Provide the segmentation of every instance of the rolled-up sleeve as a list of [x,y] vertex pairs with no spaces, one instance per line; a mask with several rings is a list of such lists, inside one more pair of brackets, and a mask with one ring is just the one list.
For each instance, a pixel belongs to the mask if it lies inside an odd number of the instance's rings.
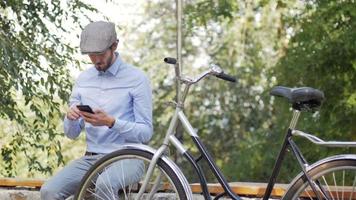
[[[68,119],[65,115],[64,122],[64,132],[67,137],[71,139],[74,139],[78,137],[84,127],[84,121],[81,117],[77,120],[72,120]],[[72,91],[69,102],[69,106],[70,108],[76,105],[79,105],[80,103],[80,96],[78,92],[77,85],[78,84],[75,84]]]

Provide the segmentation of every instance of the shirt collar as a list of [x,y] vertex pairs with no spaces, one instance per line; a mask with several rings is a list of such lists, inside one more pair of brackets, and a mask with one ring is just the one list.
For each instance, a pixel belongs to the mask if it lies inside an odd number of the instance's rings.
[[117,76],[118,72],[120,69],[123,62],[122,61],[120,57],[118,52],[115,52],[115,54],[116,58],[114,62],[105,72],[101,71],[98,71],[98,73],[99,75],[110,74],[114,76]]

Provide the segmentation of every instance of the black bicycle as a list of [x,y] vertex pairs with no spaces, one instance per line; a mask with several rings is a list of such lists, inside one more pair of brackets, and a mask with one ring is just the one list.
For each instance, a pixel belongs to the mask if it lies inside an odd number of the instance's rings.
[[[235,78],[224,73],[218,65],[211,65],[210,69],[193,79],[181,76],[178,64],[174,58],[165,58],[165,62],[175,66],[177,90],[177,100],[174,104],[175,111],[161,146],[157,150],[145,145],[132,144],[126,145],[120,149],[103,157],[91,168],[82,180],[80,188],[74,199],[113,199],[119,193],[120,199],[172,199],[189,200],[194,199],[189,183],[180,169],[167,155],[168,146],[172,145],[191,163],[199,178],[204,198],[208,200],[220,198],[226,196],[236,200],[241,199],[231,189],[227,181],[199,137],[196,131],[189,122],[183,111],[186,97],[191,86],[206,77],[212,75],[227,81],[235,82]],[[296,158],[301,168],[301,173],[291,182],[282,199],[286,200],[303,199],[351,200],[356,198],[356,155],[338,155],[325,158],[313,164],[309,164],[293,140],[294,136],[300,136],[315,144],[330,147],[356,147],[356,142],[324,141],[316,136],[295,129],[301,112],[313,111],[319,108],[324,98],[323,92],[309,87],[291,88],[277,86],[271,90],[271,95],[282,97],[289,101],[293,109],[293,117],[284,137],[284,141],[276,161],[264,195],[263,200],[267,200],[270,196],[287,150],[291,151]],[[103,176],[108,169],[119,165],[121,170],[125,168],[124,163],[132,159],[141,162],[145,166],[140,181],[120,181],[122,190],[118,191],[111,190],[111,182],[107,179],[104,192],[97,188],[98,177]],[[224,190],[221,194],[211,197],[208,190],[206,179],[199,163],[203,159],[207,161],[210,168]],[[197,158],[193,157],[175,136],[175,131],[179,120],[202,155]],[[182,84],[186,87],[181,90]]]

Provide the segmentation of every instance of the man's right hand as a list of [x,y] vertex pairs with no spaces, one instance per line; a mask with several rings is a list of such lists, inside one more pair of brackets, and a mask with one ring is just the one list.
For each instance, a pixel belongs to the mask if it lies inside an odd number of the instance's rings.
[[67,113],[66,117],[70,120],[77,120],[81,117],[79,109],[75,106],[77,105],[72,105],[74,106],[71,106],[69,111]]

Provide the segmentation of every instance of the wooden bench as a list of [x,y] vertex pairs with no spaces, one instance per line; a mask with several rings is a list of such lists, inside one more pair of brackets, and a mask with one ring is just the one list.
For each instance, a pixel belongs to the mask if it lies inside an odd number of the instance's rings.
[[[230,185],[233,191],[237,194],[241,196],[262,197],[268,184],[264,183],[244,182],[231,182]],[[22,187],[27,188],[31,188],[35,190],[39,190],[45,180],[43,179],[18,178],[0,178],[0,187],[7,188],[17,188]],[[287,184],[276,184],[272,192],[272,197],[281,197],[285,192],[288,186]],[[208,186],[209,192],[212,194],[219,194],[223,192],[222,188],[219,184],[215,183],[209,183]],[[343,194],[346,199],[352,196],[352,199],[355,199],[354,188],[352,187],[345,187],[343,190]],[[191,184],[192,192],[196,194],[201,194],[202,192],[200,185],[201,184],[195,183]],[[333,194],[339,193],[338,188],[331,187],[328,189],[331,189]],[[306,197],[310,194],[304,194]],[[163,185],[163,190],[165,189]],[[312,192],[309,193],[312,194]]]
[[[244,182],[233,182],[229,183],[233,192],[239,195],[244,196],[250,196],[261,197],[263,196],[266,189],[267,185],[266,183]],[[280,197],[283,196],[288,185],[286,184],[276,184],[273,189],[272,192],[272,196]],[[209,192],[213,194],[219,194],[223,192],[223,189],[220,184],[216,183],[209,183],[208,186]],[[202,193],[201,189],[200,184],[196,183],[197,184],[191,184],[192,192],[195,193]]]
[[[262,196],[264,193],[266,187],[266,183],[258,183],[238,182],[230,183],[233,191],[238,194],[245,196]],[[0,178],[0,187],[21,187],[34,188],[39,189],[46,180],[42,179],[20,178]],[[283,195],[286,187],[286,185],[281,184],[277,184],[272,192],[272,196],[279,196]],[[213,194],[218,194],[224,191],[219,184],[210,183],[212,184],[208,184],[209,191]],[[198,193],[198,194],[202,192],[200,184],[196,183],[195,184],[191,184],[191,186],[193,193]]]
[[45,180],[44,179],[40,179],[22,178],[0,178],[0,187],[23,187],[36,188],[40,188],[43,184]]

